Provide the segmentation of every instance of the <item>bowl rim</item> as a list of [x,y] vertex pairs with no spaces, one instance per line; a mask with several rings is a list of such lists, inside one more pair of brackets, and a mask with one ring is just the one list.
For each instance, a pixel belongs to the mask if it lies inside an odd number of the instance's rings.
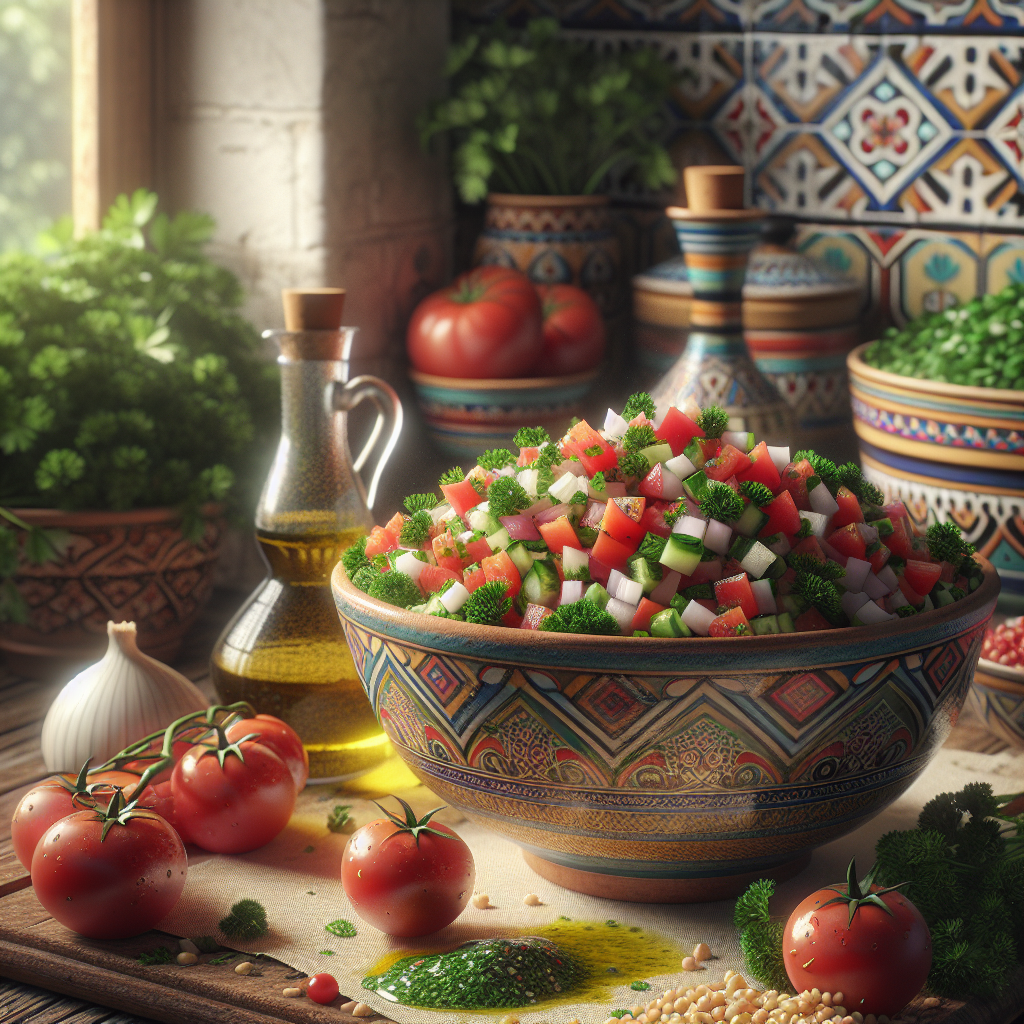
[[978,663],[978,671],[990,676],[1024,687],[1024,668],[1017,668],[1003,665],[982,657]]
[[1004,405],[1018,409],[1024,406],[1024,392],[1010,389],[1001,389],[967,386],[910,377],[874,368],[864,361],[863,354],[874,341],[869,341],[858,346],[847,355],[847,364],[851,377],[859,377],[883,386],[896,387],[953,400],[957,399],[988,405]]
[[413,383],[429,387],[436,387],[454,390],[533,390],[549,387],[566,387],[589,382],[595,379],[601,371],[600,365],[591,369],[568,375],[552,377],[486,378],[467,378],[447,377],[428,374],[410,367],[407,374]]
[[[623,643],[637,641],[638,651],[649,649],[653,640],[658,652],[679,655],[712,656],[717,660],[735,655],[749,656],[753,652],[777,653],[796,648],[809,649],[805,633],[776,634],[756,637],[718,637],[642,638],[549,632],[480,625],[433,616],[419,615],[425,622],[414,624],[421,645],[429,648],[448,641],[447,650],[455,643],[463,653],[492,643],[521,653],[524,665],[551,662],[539,652],[545,651],[551,655],[606,651],[621,654]],[[997,572],[988,560],[976,554],[975,558],[984,569],[984,580],[978,588],[961,600],[923,614],[875,625],[842,627],[814,632],[813,636],[831,640],[841,637],[863,641],[879,637],[909,637],[926,627],[941,630],[963,616],[981,611],[989,601],[993,608],[1001,586]],[[337,605],[339,597],[360,613],[361,617],[341,616],[365,627],[367,620],[374,620],[382,626],[409,626],[410,611],[372,598],[353,586],[340,561],[332,572],[331,585]]]

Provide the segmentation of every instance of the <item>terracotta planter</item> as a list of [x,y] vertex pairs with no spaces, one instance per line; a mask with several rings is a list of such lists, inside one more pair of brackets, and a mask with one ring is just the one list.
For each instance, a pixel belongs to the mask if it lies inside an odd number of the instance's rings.
[[13,579],[30,610],[27,622],[0,625],[0,646],[13,672],[45,679],[101,657],[107,643],[107,620],[136,622],[139,648],[164,662],[174,659],[186,631],[194,622],[212,592],[213,572],[224,527],[220,506],[204,507],[205,535],[198,545],[185,539],[180,532],[180,514],[172,508],[153,508],[121,512],[91,511],[71,513],[44,509],[17,509],[17,514],[29,524],[71,532],[72,543],[61,560],[34,566],[23,561]]
[[488,196],[484,229],[477,242],[473,258],[476,264],[493,264],[515,268],[525,273],[538,284],[572,284],[584,289],[593,297],[606,319],[617,315],[622,304],[621,271],[622,259],[619,241],[612,228],[608,196],[543,196],[494,193]]

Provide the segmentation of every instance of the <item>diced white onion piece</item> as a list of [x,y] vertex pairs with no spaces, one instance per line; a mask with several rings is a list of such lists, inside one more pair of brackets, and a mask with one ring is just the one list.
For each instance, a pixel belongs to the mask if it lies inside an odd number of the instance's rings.
[[470,530],[466,530],[459,534],[456,539],[464,544],[466,544],[473,539],[474,531]]
[[578,488],[576,475],[570,473],[565,473],[548,488],[548,493],[552,496],[560,503],[568,501]]
[[572,580],[566,580],[562,582],[559,604],[564,604],[573,603],[583,598],[585,585],[582,581]]
[[691,600],[680,615],[683,622],[695,633],[702,636],[707,636],[711,622],[716,618],[715,613],[696,602]]
[[869,596],[863,592],[858,592],[846,591],[841,598],[841,606],[848,617],[852,620],[855,614],[862,606],[870,601]]
[[864,592],[873,600],[882,597],[886,597],[890,591],[883,581],[873,573],[869,573],[864,583]]
[[456,612],[463,606],[469,596],[469,591],[464,585],[458,582],[454,582],[452,586],[440,596],[440,600],[442,604],[448,612]]
[[667,501],[673,501],[683,496],[683,486],[682,481],[671,472],[665,471],[663,467],[662,472],[662,492],[661,499]]
[[[445,502],[428,511],[432,520],[435,525],[451,517],[453,513],[453,508]],[[484,502],[476,508],[483,508],[486,512],[488,503]]]
[[[658,604],[668,606],[673,596],[677,591],[681,578],[681,574],[673,570],[665,569],[661,580],[650,595],[650,600]],[[563,551],[563,566],[565,556]]]
[[854,625],[869,625],[891,620],[896,616],[880,608],[874,602],[870,601],[857,610],[853,619]]
[[628,428],[628,423],[615,411],[609,408],[604,423],[604,433],[608,439],[621,439]]
[[801,510],[799,514],[801,518],[809,521],[811,530],[814,536],[821,538],[823,537],[827,528],[830,517],[811,511],[810,512]]
[[753,546],[740,562],[741,567],[754,579],[760,579],[774,561],[776,556],[760,542],[755,541]]
[[897,590],[899,586],[899,581],[891,567],[886,564],[877,575],[880,582],[887,587],[890,594]]
[[605,610],[615,618],[619,625],[621,632],[625,633],[628,629],[636,612],[636,606],[628,604],[619,599],[613,597],[609,599]]
[[395,569],[407,575],[415,581],[418,581],[420,575],[425,568],[427,563],[419,559],[412,551],[409,551],[401,555],[395,560]]
[[778,540],[766,546],[776,554],[783,557],[791,551],[792,547],[788,538],[785,534],[780,534]]
[[682,480],[692,475],[696,472],[696,468],[688,457],[683,453],[666,461],[664,465],[673,475]]
[[730,444],[742,452],[746,452],[750,450],[750,440],[751,434],[746,431],[730,431],[723,432],[722,439],[722,444]]
[[866,523],[858,523],[858,530],[866,545],[870,545],[879,540],[878,528]]
[[848,590],[856,593],[863,590],[867,578],[871,573],[871,566],[870,562],[850,556],[846,562],[846,576],[842,577],[838,582]]
[[787,446],[772,446],[768,445],[767,451],[777,470],[781,473],[789,464],[791,460],[790,455],[790,448]]
[[760,579],[750,582],[751,589],[757,603],[759,614],[774,614],[778,611],[770,580]]
[[498,475],[504,477],[515,476],[517,472],[517,467],[513,465],[514,466],[506,466],[498,471]]
[[894,611],[901,607],[910,606],[910,602],[899,587],[887,598],[888,607]]
[[616,596],[619,583],[623,580],[628,578],[623,573],[618,570],[612,569],[605,587],[607,591],[612,597]]
[[721,555],[726,555],[730,548],[732,540],[732,527],[711,518],[707,523],[703,541],[705,547]]
[[568,574],[574,574],[579,571],[589,569],[589,554],[585,551],[570,547],[564,547],[562,556],[563,571]]
[[517,479],[529,496],[534,497],[538,496],[537,488],[538,472],[536,469],[523,469],[517,475]]
[[809,492],[809,502],[813,511],[831,518],[839,509],[839,505],[824,483],[820,483]]
[[643,595],[643,587],[641,583],[632,579],[624,578],[618,582],[614,596],[624,603],[631,605],[635,608]]
[[672,529],[672,533],[682,534],[696,538],[698,540],[703,540],[708,526],[708,522],[701,518],[687,515],[679,518],[674,525]]

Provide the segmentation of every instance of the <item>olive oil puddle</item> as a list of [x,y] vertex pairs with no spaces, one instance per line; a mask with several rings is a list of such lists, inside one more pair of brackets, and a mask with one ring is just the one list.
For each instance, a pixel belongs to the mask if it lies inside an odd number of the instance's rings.
[[[653,977],[678,971],[683,951],[677,943],[656,932],[615,922],[574,921],[561,918],[538,928],[497,931],[492,938],[507,938],[512,942],[519,938],[534,937],[548,940],[583,967],[584,978],[569,989],[525,1004],[480,1008],[469,1006],[425,1007],[442,1013],[444,1009],[455,1009],[468,1013],[493,1014],[496,1009],[516,1009],[538,1011],[587,1002],[609,1002],[617,988]],[[379,960],[367,972],[368,976],[381,976],[397,963],[424,956],[458,952],[461,947],[450,949],[395,950]],[[466,965],[454,957],[445,964],[455,973]]]

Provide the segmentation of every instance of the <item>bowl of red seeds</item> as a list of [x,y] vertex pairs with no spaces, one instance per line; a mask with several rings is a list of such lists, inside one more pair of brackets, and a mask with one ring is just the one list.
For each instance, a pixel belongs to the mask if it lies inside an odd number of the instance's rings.
[[986,630],[980,658],[969,696],[970,706],[981,718],[989,731],[1014,747],[1024,747],[1024,616],[1009,619],[992,629]]

